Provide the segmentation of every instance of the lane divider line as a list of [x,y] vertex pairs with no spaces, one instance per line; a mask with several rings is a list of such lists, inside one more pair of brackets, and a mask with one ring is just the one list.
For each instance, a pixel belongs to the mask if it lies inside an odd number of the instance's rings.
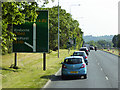
[[109,80],[107,76],[105,77],[107,81],[108,80]]

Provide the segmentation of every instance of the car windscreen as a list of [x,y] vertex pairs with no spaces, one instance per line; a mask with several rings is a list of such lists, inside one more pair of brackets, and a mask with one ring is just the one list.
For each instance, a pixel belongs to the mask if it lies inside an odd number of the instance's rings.
[[82,63],[82,58],[68,58],[70,59],[66,59],[65,58],[64,63],[69,64],[78,64]]
[[75,52],[74,51],[73,56],[84,56],[85,55],[84,52]]

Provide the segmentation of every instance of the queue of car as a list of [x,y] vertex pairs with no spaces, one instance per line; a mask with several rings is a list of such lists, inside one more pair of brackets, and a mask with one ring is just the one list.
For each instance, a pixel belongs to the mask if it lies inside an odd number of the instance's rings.
[[65,61],[61,63],[62,65],[61,75],[62,79],[66,79],[65,78],[70,76],[73,77],[78,76],[79,77],[84,76],[84,80],[85,79],[87,78],[87,72],[88,58],[89,52],[88,54],[89,51],[87,47],[82,47],[78,50],[80,51],[76,51],[73,53],[74,54],[70,56],[65,58],[64,60]]

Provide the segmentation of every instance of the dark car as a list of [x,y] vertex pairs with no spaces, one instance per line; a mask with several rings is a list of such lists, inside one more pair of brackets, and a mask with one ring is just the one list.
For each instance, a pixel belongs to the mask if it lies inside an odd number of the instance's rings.
[[95,46],[95,51],[97,51],[97,46]]
[[94,50],[94,46],[90,46],[90,50]]
[[89,56],[88,49],[87,47],[82,47],[78,50],[81,51],[85,51],[88,57],[88,54]]

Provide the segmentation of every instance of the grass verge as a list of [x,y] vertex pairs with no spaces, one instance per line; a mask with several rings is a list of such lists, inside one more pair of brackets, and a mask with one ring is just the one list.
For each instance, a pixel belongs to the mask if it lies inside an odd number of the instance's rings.
[[48,70],[44,71],[43,70],[43,54],[41,53],[18,53],[18,67],[21,69],[15,69],[9,68],[12,63],[13,65],[14,58],[14,54],[10,54],[2,56],[2,68],[1,66],[2,70],[2,88],[42,88],[51,77],[53,75],[58,71],[61,66],[60,62],[62,62],[63,61],[65,57],[69,56],[75,51],[73,50],[72,49],[68,55],[68,50],[62,49],[60,51],[60,58],[57,57],[57,51],[53,51],[52,53],[46,55],[47,60],[46,69]]
[[120,50],[118,49],[108,49],[110,50],[106,49],[104,49],[102,50],[110,53],[111,53],[115,55],[120,56]]

